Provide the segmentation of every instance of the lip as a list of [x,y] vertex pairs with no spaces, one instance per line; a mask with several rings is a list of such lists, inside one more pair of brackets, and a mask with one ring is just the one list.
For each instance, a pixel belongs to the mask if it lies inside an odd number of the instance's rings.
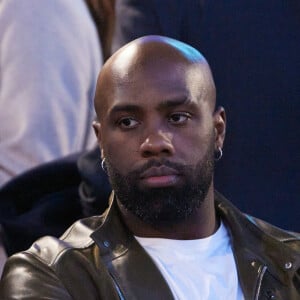
[[179,172],[174,169],[165,166],[162,166],[158,167],[151,167],[142,173],[140,177],[142,184],[148,187],[156,188],[161,187],[165,187],[172,186],[177,184],[180,178],[180,176]]
[[178,171],[172,168],[164,166],[159,166],[161,167],[151,167],[145,171],[140,175],[140,178],[143,179],[151,177],[157,177],[175,175],[179,175]]

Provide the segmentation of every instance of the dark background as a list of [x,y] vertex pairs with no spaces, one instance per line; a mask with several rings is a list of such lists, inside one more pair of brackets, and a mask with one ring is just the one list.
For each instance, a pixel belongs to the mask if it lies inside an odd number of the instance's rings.
[[208,60],[212,68],[217,86],[219,105],[226,107],[228,126],[223,159],[217,164],[216,187],[233,202],[244,211],[287,229],[300,231],[300,203],[299,198],[300,186],[300,128],[299,124],[300,114],[300,1],[260,0],[243,1],[239,0],[205,1],[203,17],[201,41],[201,50]]

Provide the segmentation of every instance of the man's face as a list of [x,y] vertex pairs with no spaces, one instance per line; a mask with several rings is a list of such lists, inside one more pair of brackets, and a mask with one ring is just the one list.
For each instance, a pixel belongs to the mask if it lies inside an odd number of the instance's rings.
[[101,126],[98,133],[103,156],[106,160],[110,180],[119,202],[126,208],[142,220],[149,223],[171,223],[186,219],[190,215],[201,205],[212,185],[213,169],[213,158],[216,140],[214,123],[213,106],[209,100],[205,88],[208,79],[199,72],[195,71],[195,67],[184,63],[176,64],[167,63],[162,66],[156,65],[137,68],[125,77],[112,75],[110,88],[105,92],[105,108],[101,114]]

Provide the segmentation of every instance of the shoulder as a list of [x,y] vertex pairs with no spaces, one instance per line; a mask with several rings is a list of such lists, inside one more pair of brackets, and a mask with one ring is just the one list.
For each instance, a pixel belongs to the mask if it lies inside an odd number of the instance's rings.
[[48,236],[43,237],[34,242],[29,249],[11,256],[8,260],[7,265],[23,265],[21,264],[30,265],[40,265],[54,270],[59,263],[67,257],[68,260],[71,252],[75,252],[79,253],[83,252],[87,253],[91,252],[94,246],[94,241],[90,236],[94,231],[98,227],[102,224],[102,216],[94,216],[76,222],[59,238]]
[[253,224],[257,226],[258,229],[262,231],[267,235],[273,238],[278,241],[283,243],[291,247],[295,250],[300,252],[300,233],[295,232],[282,229],[267,222],[257,218],[249,216],[250,215],[245,215]]
[[[30,299],[40,299],[41,295],[49,299],[71,299],[69,281],[74,285],[75,291],[78,284],[76,274],[83,272],[87,269],[85,255],[90,255],[93,249],[93,242],[89,236],[101,221],[101,217],[92,217],[78,221],[71,226],[60,239],[48,236],[38,240],[27,250],[11,256],[8,260],[5,265],[0,283],[0,299],[20,299],[20,296]],[[21,280],[22,284],[16,285],[15,282]],[[71,280],[73,274],[76,278]]]
[[[110,287],[110,296],[115,293],[110,277],[101,261],[96,257],[100,252],[95,250],[95,244],[89,235],[102,224],[102,217],[91,217],[79,221],[73,224],[60,239],[52,237],[44,237],[35,242],[30,249],[14,255],[9,258],[5,266],[2,278],[0,284],[0,299],[18,299],[22,298],[39,299],[74,299],[74,294],[79,300],[85,295],[86,299],[95,299],[95,290],[102,293],[106,288]],[[16,282],[21,283],[16,286]],[[98,284],[103,281],[103,285]]]
[[[228,225],[232,234],[240,241],[244,240],[246,241],[249,240],[250,236],[256,240],[267,242],[276,245],[276,247],[284,244],[287,248],[291,248],[295,250],[300,253],[300,233],[298,233],[282,229],[269,223],[265,221],[242,212],[237,208],[228,200],[221,194],[215,191],[215,197],[217,212],[221,215]],[[245,236],[249,237],[245,240]]]
[[94,241],[90,236],[94,231],[98,227],[102,224],[102,220],[103,220],[101,216],[96,216],[83,219],[78,221],[73,224],[60,238],[56,238],[51,236],[47,236],[43,237],[35,242],[33,244],[28,250],[22,253],[33,257],[41,262],[46,265],[51,266],[58,262],[66,253],[74,250],[79,251],[90,249],[94,246]]

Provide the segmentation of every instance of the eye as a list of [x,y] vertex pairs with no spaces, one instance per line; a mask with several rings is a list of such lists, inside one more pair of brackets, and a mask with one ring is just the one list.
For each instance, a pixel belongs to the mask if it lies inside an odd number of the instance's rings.
[[137,120],[131,117],[123,117],[125,118],[121,118],[118,122],[118,124],[121,128],[126,129],[131,129],[136,127],[139,123]]
[[171,114],[171,115],[168,120],[169,120],[169,122],[175,125],[182,125],[186,124],[186,123],[191,117],[192,116],[188,113],[184,112],[178,112],[180,113],[175,113]]

